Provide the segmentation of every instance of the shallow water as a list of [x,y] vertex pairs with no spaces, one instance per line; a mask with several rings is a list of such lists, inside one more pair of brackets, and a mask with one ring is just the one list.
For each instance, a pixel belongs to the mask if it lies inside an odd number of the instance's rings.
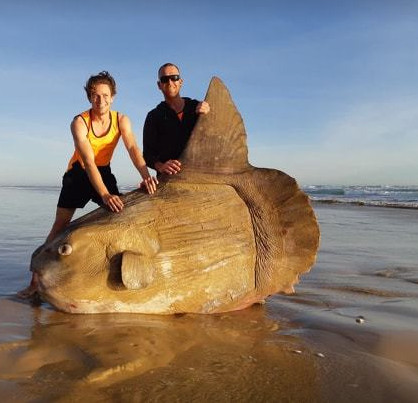
[[321,226],[321,246],[317,263],[309,274],[304,275],[293,296],[273,295],[266,303],[239,312],[217,315],[152,316],[132,314],[72,315],[57,312],[47,304],[25,303],[14,298],[14,293],[29,281],[28,264],[32,250],[43,241],[51,225],[59,188],[0,188],[0,396],[2,402],[15,401],[145,401],[300,402],[416,402],[418,388],[418,210],[408,210],[338,205],[316,205],[315,209]]

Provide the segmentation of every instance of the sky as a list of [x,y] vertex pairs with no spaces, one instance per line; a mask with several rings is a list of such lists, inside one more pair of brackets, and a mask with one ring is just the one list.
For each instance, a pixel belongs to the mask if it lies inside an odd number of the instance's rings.
[[[74,148],[69,127],[73,116],[89,108],[83,87],[90,75],[106,69],[115,77],[119,89],[112,108],[128,115],[141,149],[143,124],[146,114],[163,99],[156,85],[158,67],[166,62],[178,63],[184,82],[181,95],[203,100],[211,77],[220,77],[229,90],[246,126],[250,163],[255,166],[279,169],[294,177],[302,185],[326,184],[331,185],[418,185],[418,2],[402,0],[277,1],[216,0],[206,1],[98,1],[0,0],[0,185],[59,185]],[[112,169],[122,186],[136,186],[139,177],[121,141],[112,162]]]

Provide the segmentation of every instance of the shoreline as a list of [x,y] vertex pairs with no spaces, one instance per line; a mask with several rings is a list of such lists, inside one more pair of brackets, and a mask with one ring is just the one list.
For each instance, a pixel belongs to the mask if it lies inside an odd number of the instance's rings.
[[331,200],[315,200],[310,197],[310,202],[311,200],[312,205],[337,205],[346,206],[369,207],[399,209],[418,210],[418,205],[416,206],[401,205],[393,203],[387,203],[383,204],[368,202],[357,201],[353,201],[347,202],[349,201]]

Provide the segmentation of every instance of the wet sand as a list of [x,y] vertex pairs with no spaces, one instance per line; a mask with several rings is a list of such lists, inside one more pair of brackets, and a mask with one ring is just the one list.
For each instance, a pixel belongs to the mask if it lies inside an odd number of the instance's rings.
[[191,402],[417,402],[418,389],[418,210],[410,210],[332,205],[314,205],[322,230],[321,247],[317,263],[309,274],[302,277],[293,296],[273,295],[265,303],[243,311],[218,315],[186,315],[161,317],[132,314],[72,315],[57,312],[48,305],[23,303],[10,295],[0,297],[0,396],[2,402],[52,401],[63,402],[88,401]]

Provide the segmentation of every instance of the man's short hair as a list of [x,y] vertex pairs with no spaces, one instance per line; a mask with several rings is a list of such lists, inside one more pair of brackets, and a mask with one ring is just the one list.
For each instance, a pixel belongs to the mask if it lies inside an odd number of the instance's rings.
[[176,68],[178,71],[180,75],[180,70],[178,66],[172,63],[166,63],[162,65],[158,70],[158,78],[159,80],[161,76],[160,75],[161,71],[166,67],[172,66]]
[[95,75],[93,75],[88,79],[84,88],[87,94],[87,97],[90,102],[91,100],[91,96],[92,92],[97,85],[100,84],[106,84],[110,87],[111,94],[113,97],[116,93],[116,83],[113,77],[107,71],[103,71]]

